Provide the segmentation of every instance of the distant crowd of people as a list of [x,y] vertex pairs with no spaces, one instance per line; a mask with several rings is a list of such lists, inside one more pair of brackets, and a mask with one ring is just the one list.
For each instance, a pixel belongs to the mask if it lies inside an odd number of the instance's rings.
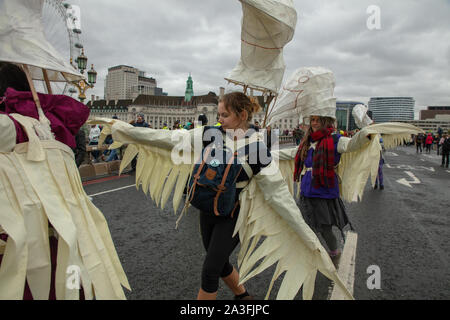
[[449,163],[450,141],[450,137],[448,133],[444,133],[440,127],[436,135],[430,132],[425,134],[419,134],[413,137],[413,140],[416,147],[416,153],[423,153],[424,151],[428,154],[431,154],[431,150],[436,150],[438,156],[441,155],[442,157],[442,161],[441,166],[449,169]]

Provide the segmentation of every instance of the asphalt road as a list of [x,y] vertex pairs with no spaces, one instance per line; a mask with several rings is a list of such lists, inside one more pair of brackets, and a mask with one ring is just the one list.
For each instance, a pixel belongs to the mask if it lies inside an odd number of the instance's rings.
[[[358,299],[450,299],[450,293],[450,218],[450,170],[440,167],[441,159],[433,150],[431,154],[416,154],[414,146],[398,148],[385,154],[386,165],[384,167],[385,190],[372,190],[367,186],[363,201],[349,206],[350,216],[359,236],[357,252],[354,296]],[[373,271],[367,269],[374,265],[379,267],[381,277],[380,289],[368,289],[367,282]],[[404,179],[410,182],[410,187],[402,183]]]
[[[401,147],[385,155],[387,164],[384,168],[385,178],[385,191],[374,190],[367,184],[362,203],[347,204],[348,214],[358,234],[354,293],[355,299],[450,299],[450,247],[448,243],[450,226],[449,171],[439,167],[440,159],[432,155],[416,155],[414,147]],[[131,292],[126,291],[127,298],[133,300],[195,299],[200,283],[200,276],[204,253],[199,231],[197,210],[191,207],[176,231],[175,224],[177,217],[170,206],[162,210],[156,207],[149,197],[134,187],[134,176],[125,176],[118,179],[87,185],[85,189],[88,195],[93,195],[93,202],[105,215],[119,256],[132,288]],[[264,299],[274,271],[273,267],[246,282],[247,289],[258,299]],[[327,299],[330,282],[318,273],[314,299]],[[380,276],[379,289],[368,289],[367,280],[373,275],[366,270],[373,265],[378,266]],[[232,299],[233,295],[221,282],[217,299]],[[280,279],[275,282],[270,299],[275,299],[280,283]],[[417,182],[409,187],[396,181],[401,179]],[[237,247],[230,261],[236,266]],[[119,188],[123,189],[97,195],[95,194]],[[414,178],[404,171],[413,172]],[[301,291],[296,298],[301,300]]]

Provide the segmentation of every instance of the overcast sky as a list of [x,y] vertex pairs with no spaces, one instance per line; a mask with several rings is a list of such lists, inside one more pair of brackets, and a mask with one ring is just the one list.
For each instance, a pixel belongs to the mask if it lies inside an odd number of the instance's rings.
[[[430,105],[450,105],[450,0],[398,0],[394,1],[348,0],[294,0],[298,21],[293,40],[285,46],[284,55],[286,64],[285,79],[297,68],[308,66],[323,66],[335,72],[336,82],[335,96],[340,100],[354,100],[367,103],[372,96],[412,96],[416,101],[416,111]],[[95,90],[88,91],[88,98],[93,92],[102,98],[104,94],[104,81],[108,68],[122,64],[135,66],[157,80],[157,85],[170,95],[184,95],[187,77],[192,74],[195,95],[207,94],[210,90],[218,93],[221,86],[229,90],[237,87],[227,84],[224,79],[239,61],[242,10],[239,0],[124,0],[70,0],[69,3],[80,6],[81,12],[82,41],[90,63],[94,63],[99,76]],[[380,28],[369,29],[368,24],[377,28],[376,12],[367,10],[373,4],[379,8]]]

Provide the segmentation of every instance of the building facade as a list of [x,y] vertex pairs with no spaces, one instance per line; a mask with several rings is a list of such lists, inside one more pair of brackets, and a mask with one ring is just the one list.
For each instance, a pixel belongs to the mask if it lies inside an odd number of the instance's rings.
[[395,121],[409,121],[414,120],[414,114],[415,100],[411,97],[374,97],[370,99],[368,106],[372,113],[373,119],[376,123],[390,122]]
[[154,78],[146,77],[145,72],[141,71],[133,67],[124,65],[120,65],[108,69],[108,73],[105,80],[104,96],[106,101],[117,100],[136,99],[140,94],[151,95],[159,95],[163,94],[162,89],[157,87],[156,81]]
[[129,117],[129,113],[128,106],[132,104],[133,100],[130,99],[126,100],[114,100],[108,101],[104,99],[99,100],[93,100],[89,101],[86,105],[90,110],[90,114],[89,119],[96,117],[111,118],[116,115],[118,119],[124,121],[128,121]]
[[[100,100],[90,101],[87,104],[90,110],[90,115],[89,119],[96,117],[112,118],[114,116],[123,121],[130,122],[137,119],[137,113],[143,113],[146,121],[155,129],[161,129],[165,122],[170,129],[177,119],[183,125],[189,122],[195,122],[200,114],[205,114],[208,120],[208,125],[215,125],[217,122],[217,110],[219,98],[214,92],[210,92],[206,95],[191,97],[191,102],[186,102],[184,96],[161,96],[141,95],[135,99],[119,100],[108,101],[104,99]],[[280,119],[271,126],[275,129],[280,129],[281,132],[285,130],[291,130],[296,127],[299,123],[298,119],[288,118],[286,119]],[[264,121],[265,113],[262,109],[262,111],[254,115],[251,123],[254,124],[257,120],[261,127]],[[261,107],[263,105],[263,99],[259,97]]]
[[427,107],[427,110],[421,110],[420,113],[419,119],[422,120],[432,120],[436,118],[436,116],[441,115],[449,115],[450,117],[450,106],[431,106]]
[[[205,95],[195,96],[193,89],[193,81],[190,74],[186,84],[185,96],[175,96],[148,94],[144,93],[140,94],[135,98],[125,99],[107,99],[89,101],[87,105],[90,109],[90,118],[99,117],[111,118],[116,115],[120,120],[128,122],[134,121],[139,113],[143,113],[145,121],[154,129],[159,129],[163,128],[165,123],[171,129],[177,120],[183,125],[189,122],[196,122],[200,114],[205,114],[208,120],[208,125],[215,125],[218,120],[217,110],[220,97],[224,94],[224,88],[220,88],[220,96],[217,96],[213,91]],[[272,129],[278,129],[282,132],[286,130],[291,130],[300,124],[298,119],[288,118],[281,119],[272,125]],[[254,115],[251,123],[259,122],[262,127],[265,116],[265,105],[263,96],[257,96],[258,102],[262,108],[260,112]],[[126,73],[135,73],[139,74],[139,70],[135,68],[123,66],[119,66],[109,69],[113,75],[115,71]],[[126,79],[131,83],[138,83],[130,78]],[[107,95],[105,90],[105,97],[117,97],[112,95]],[[110,69],[118,68],[116,71]],[[129,91],[131,93],[132,84]]]
[[398,121],[410,124],[411,124],[423,130],[427,133],[432,133],[436,134],[438,133],[438,129],[441,128],[442,129],[444,133],[449,133],[450,135],[450,115],[445,115],[447,116],[437,116],[435,119],[431,120],[420,120],[402,121]]
[[185,97],[181,96],[157,96],[141,95],[132,102],[128,108],[128,121],[132,121],[136,118],[138,113],[143,113],[145,121],[147,121],[152,128],[159,129],[163,128],[165,123],[171,129],[177,120],[184,126],[187,122],[194,123],[200,114],[205,114],[208,120],[208,125],[215,125],[217,117],[218,96],[214,92],[210,92],[206,95],[198,96],[192,96],[189,102],[185,101]]

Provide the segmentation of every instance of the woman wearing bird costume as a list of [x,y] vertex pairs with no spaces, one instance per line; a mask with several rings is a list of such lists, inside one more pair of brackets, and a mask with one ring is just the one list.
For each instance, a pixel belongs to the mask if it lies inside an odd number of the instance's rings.
[[[385,147],[390,148],[394,147],[409,139],[410,135],[421,130],[411,125],[400,123],[386,123],[375,125],[371,125],[373,121],[367,116],[367,107],[360,105],[354,107],[353,114],[355,121],[362,130],[350,139],[335,132],[336,110],[336,100],[333,96],[335,81],[333,73],[329,70],[321,67],[311,67],[297,69],[287,81],[268,114],[269,123],[282,117],[296,116],[309,123],[310,127],[295,154],[294,163],[294,181],[299,182],[300,200],[300,209],[308,224],[315,232],[321,233],[329,249],[330,256],[337,265],[339,258],[340,250],[337,240],[332,231],[332,226],[338,227],[342,233],[343,228],[349,224],[352,229],[342,199],[348,202],[359,201],[362,197],[364,188],[370,174],[372,186],[376,183],[381,150],[380,135],[383,134]],[[283,150],[287,154],[290,150]]]

